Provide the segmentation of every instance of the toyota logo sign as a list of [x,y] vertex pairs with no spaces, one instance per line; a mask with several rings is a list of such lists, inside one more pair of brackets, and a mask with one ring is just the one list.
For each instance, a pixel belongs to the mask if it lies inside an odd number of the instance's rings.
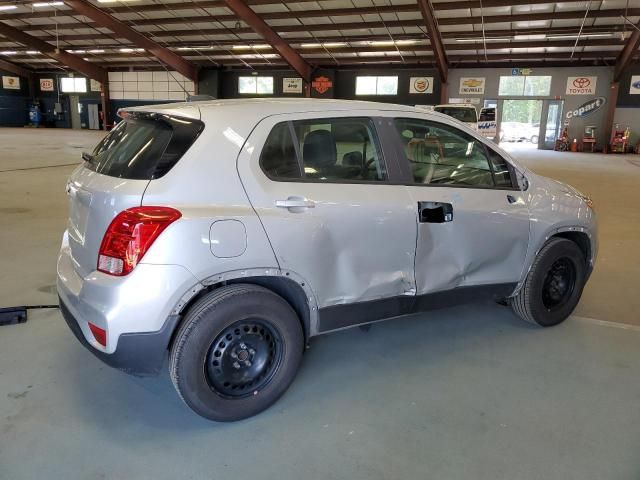
[[584,77],[579,77],[574,79],[572,83],[575,87],[580,89],[585,88],[590,86],[591,82],[588,78]]

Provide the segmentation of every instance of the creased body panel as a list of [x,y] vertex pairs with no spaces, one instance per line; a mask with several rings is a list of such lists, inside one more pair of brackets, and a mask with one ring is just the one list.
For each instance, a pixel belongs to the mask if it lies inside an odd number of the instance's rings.
[[[416,216],[406,189],[398,185],[318,182],[276,181],[269,179],[262,171],[259,164],[260,153],[270,131],[279,122],[298,119],[344,117],[344,112],[320,112],[312,114],[301,114],[269,117],[260,123],[247,142],[250,147],[243,149],[238,159],[238,170],[251,201],[263,223],[281,269],[293,271],[310,283],[320,307],[402,295],[413,295],[415,291],[413,264],[415,252]],[[276,206],[276,201],[285,201],[290,198],[305,199],[313,204],[312,208],[284,208]],[[358,117],[374,117],[377,112],[360,111]]]
[[[529,239],[529,211],[522,192],[484,189],[437,187],[407,187],[416,205],[422,201],[450,203],[453,207],[453,221],[441,223],[419,223],[416,256],[416,278],[418,295],[465,286],[491,284],[516,283],[520,280]],[[507,194],[517,198],[514,203],[508,203]]]

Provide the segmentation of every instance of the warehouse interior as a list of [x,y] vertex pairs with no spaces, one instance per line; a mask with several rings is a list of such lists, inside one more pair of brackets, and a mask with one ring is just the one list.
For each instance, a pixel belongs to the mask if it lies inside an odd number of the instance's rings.
[[356,478],[379,479],[419,477],[455,479],[636,478],[640,473],[640,384],[636,378],[640,363],[640,215],[636,206],[640,176],[640,0],[561,1],[465,0],[82,0],[46,1],[0,0],[0,212],[3,274],[0,278],[0,308],[56,305],[56,261],[67,219],[66,179],[119,119],[120,108],[202,100],[289,97],[367,101],[415,106],[428,111],[441,104],[463,104],[476,108],[478,131],[534,172],[571,184],[593,200],[598,221],[599,249],[596,266],[573,315],[563,324],[546,330],[522,323],[509,309],[488,300],[320,336],[311,340],[296,380],[278,403],[260,415],[235,423],[212,423],[191,413],[174,393],[167,371],[154,378],[134,378],[100,363],[76,341],[56,308],[29,309],[27,322],[0,326],[0,479],[63,478]]

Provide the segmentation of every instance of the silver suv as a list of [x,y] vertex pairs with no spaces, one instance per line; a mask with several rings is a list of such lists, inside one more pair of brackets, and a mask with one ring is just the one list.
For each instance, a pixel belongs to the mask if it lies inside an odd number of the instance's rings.
[[443,306],[489,298],[510,304],[521,318],[543,326],[556,325],[568,317],[577,304],[596,257],[596,222],[590,199],[564,184],[533,174],[492,143],[450,117],[404,106],[361,102],[294,99],[216,101],[131,108],[118,112],[122,120],[84,160],[68,181],[70,214],[57,265],[60,306],[68,325],[82,343],[105,363],[135,375],[158,374],[168,354],[170,376],[181,398],[198,414],[217,421],[237,420],[263,411],[285,392],[294,377],[309,339],[319,334]]

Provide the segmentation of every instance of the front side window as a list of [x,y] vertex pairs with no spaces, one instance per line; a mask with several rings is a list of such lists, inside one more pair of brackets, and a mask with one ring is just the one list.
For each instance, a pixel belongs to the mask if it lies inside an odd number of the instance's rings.
[[238,79],[238,90],[239,94],[262,95],[270,95],[274,93],[274,78],[270,76],[240,76]]
[[356,95],[396,95],[398,88],[398,76],[358,76],[356,79]]
[[[410,164],[414,183],[419,184],[463,186],[479,188],[511,188],[508,165],[501,157],[494,159],[489,157],[485,145],[466,133],[448,125],[419,119],[396,119],[395,124],[403,145],[406,157]],[[494,165],[501,169],[495,179]],[[510,186],[506,187],[506,179]]]
[[364,118],[338,118],[284,122],[276,125],[270,133],[261,154],[260,163],[266,174],[273,179],[282,180],[301,179],[313,181],[340,182],[357,182],[364,181],[377,182],[386,180],[387,174],[378,143],[372,121]]

